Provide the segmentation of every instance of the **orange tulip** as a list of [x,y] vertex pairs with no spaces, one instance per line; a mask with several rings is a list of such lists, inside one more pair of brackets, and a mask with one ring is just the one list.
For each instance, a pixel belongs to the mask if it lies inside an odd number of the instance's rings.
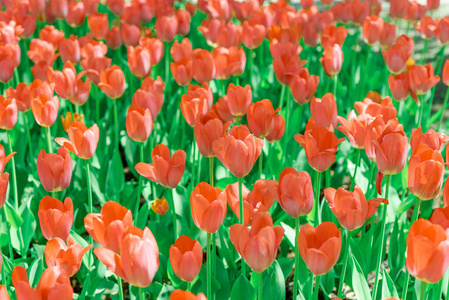
[[391,0],[390,5],[390,10],[389,14],[391,18],[399,19],[403,19],[405,17],[407,9],[407,6],[409,1],[407,0]]
[[397,111],[394,106],[390,97],[386,97],[382,99],[380,104],[375,102],[367,97],[362,101],[358,101],[354,104],[356,111],[360,114],[367,114],[374,118],[380,115],[384,121],[387,122],[392,119],[396,119]]
[[124,9],[125,1],[123,0],[107,0],[106,2],[106,6],[117,16],[123,15],[122,14]]
[[440,225],[446,231],[449,227],[449,207],[445,206],[447,207],[439,207],[434,210],[429,220],[433,224]]
[[323,57],[320,60],[323,66],[325,73],[330,77],[331,77],[339,73],[341,69],[343,61],[343,53],[340,46],[338,44],[334,44],[332,47],[328,47],[323,53]]
[[180,36],[185,36],[189,33],[190,29],[191,16],[189,12],[187,10],[181,9],[177,9],[175,13],[178,23],[177,34],[182,35]]
[[227,93],[227,99],[230,113],[236,117],[240,117],[246,114],[252,100],[252,93],[250,85],[246,85],[245,87],[240,86],[236,86],[232,83],[228,86]]
[[268,38],[271,42],[275,42],[275,41],[283,44],[290,43],[294,45],[298,45],[301,37],[302,31],[302,25],[298,23],[297,23],[287,27],[286,26],[272,25],[268,30]]
[[55,139],[56,143],[67,148],[71,152],[77,156],[82,159],[90,159],[95,152],[99,139],[99,130],[97,125],[95,123],[92,127],[88,128],[82,123],[77,121],[70,125],[68,132],[69,139],[65,138],[59,138],[59,137]]
[[357,149],[365,149],[365,130],[366,126],[372,118],[369,114],[363,114],[357,115],[353,109],[349,114],[347,120],[342,117],[338,116],[338,122],[342,125],[337,127],[337,130],[341,131],[348,139],[353,147]]
[[337,106],[336,101],[333,94],[327,92],[321,99],[313,97],[310,104],[310,108],[313,119],[318,126],[322,126],[330,129],[337,127]]
[[185,235],[181,235],[170,248],[169,252],[169,256],[170,262],[174,272],[180,279],[184,281],[189,282],[193,281],[198,275],[201,269],[203,258],[203,254],[201,246],[199,242],[191,239],[191,238]]
[[45,190],[49,192],[58,192],[63,190],[67,188],[70,183],[72,174],[72,159],[69,153],[65,147],[58,148],[57,154],[49,153],[47,154],[44,149],[41,150],[37,159],[37,169],[39,178]]
[[270,100],[264,99],[255,103],[249,104],[247,119],[249,127],[255,136],[262,139],[266,136],[272,131],[274,124],[274,118],[276,113],[280,111],[280,107],[275,111]]
[[293,98],[298,104],[302,105],[308,103],[313,97],[318,87],[320,79],[318,76],[313,75],[309,75],[308,69],[304,68],[298,73],[300,74],[295,74],[291,76],[290,80],[289,85]]
[[55,266],[60,268],[70,277],[76,274],[79,269],[81,265],[84,254],[89,251],[92,247],[92,245],[89,245],[85,248],[78,244],[69,236],[67,241],[67,245],[62,239],[56,237],[48,241],[45,247],[45,260],[48,267],[53,267]]
[[305,23],[302,30],[302,34],[303,40],[306,45],[310,47],[315,47],[318,45],[320,36],[315,25],[311,22],[307,23]]
[[64,33],[62,30],[58,30],[55,26],[51,25],[47,25],[39,31],[39,38],[44,41],[48,42],[52,44],[56,50],[59,48],[59,44],[60,42],[64,37]]
[[127,229],[133,226],[133,219],[131,211],[122,206],[118,203],[113,201],[108,201],[102,206],[100,213],[88,213],[84,219],[85,227],[87,231],[95,241],[104,247],[118,253],[120,250],[120,242]]
[[297,171],[291,167],[286,167],[281,173],[279,177],[279,197],[277,198],[279,203],[284,210],[288,214],[293,218],[295,218],[306,215],[311,211],[314,203],[314,197],[311,179],[308,173],[304,171]]
[[242,27],[242,41],[245,46],[250,49],[254,49],[260,46],[262,43],[267,33],[266,27],[262,25],[255,21],[244,21]]
[[190,198],[192,213],[192,217],[195,224],[198,228],[209,233],[213,233],[216,232],[222,223],[226,215],[227,210],[226,199],[226,194],[219,187],[213,187],[209,184],[205,182],[200,182],[192,192]]
[[300,61],[298,56],[302,49],[297,44],[283,43],[282,44],[275,41],[270,44],[270,49],[273,59],[273,69],[275,73],[276,77],[280,83],[284,85],[288,85],[292,76],[299,73],[304,65],[306,61]]
[[73,299],[73,290],[68,275],[59,267],[49,267],[43,272],[35,289],[33,289],[30,285],[27,273],[23,266],[17,266],[12,270],[11,280],[14,287],[15,287],[17,300],[24,300],[37,299],[41,300],[62,299]]
[[6,97],[9,98],[14,98],[18,109],[19,111],[26,112],[30,109],[31,109],[31,102],[32,100],[30,96],[30,87],[26,84],[22,82],[20,82],[15,88],[9,87],[6,91]]
[[273,222],[271,216],[265,212],[259,212],[254,215],[251,229],[249,229],[245,226],[240,224],[235,224],[230,227],[230,239],[237,251],[253,271],[260,273],[267,269],[272,264],[276,257],[277,250],[282,240],[284,234],[284,230],[279,224],[273,228]]
[[[9,173],[3,173],[0,177],[0,208],[2,208],[6,201],[6,199],[9,183]],[[1,264],[0,266],[1,268]]]
[[237,177],[241,178],[247,176],[262,151],[263,144],[263,140],[255,137],[251,134],[247,126],[243,125],[235,126],[230,129],[226,137],[222,137],[213,142],[213,150],[217,157],[230,172]]
[[258,0],[251,0],[242,2],[234,1],[230,1],[230,4],[234,11],[236,18],[241,21],[245,20],[250,18],[250,14],[254,11],[258,9],[259,9],[260,4]]
[[170,69],[174,79],[178,85],[183,86],[185,86],[191,82],[193,77],[193,62],[187,58],[180,61],[170,63]]
[[410,1],[407,6],[407,9],[406,14],[404,19],[409,22],[415,22],[419,20],[423,17],[425,16],[426,12],[427,9],[425,5],[421,5],[416,1]]
[[176,187],[182,178],[185,169],[186,153],[182,150],[178,150],[171,156],[169,148],[162,144],[160,144],[155,147],[151,153],[153,164],[140,162],[136,164],[135,169],[141,175],[152,181],[172,189]]
[[15,125],[17,121],[18,117],[18,109],[15,98],[6,98],[2,95],[0,95],[0,128],[6,130],[11,130]]
[[184,291],[179,289],[175,289],[170,295],[170,296],[169,300],[207,300],[206,296],[202,293],[199,293],[199,294],[195,296],[192,292],[188,291]]
[[186,121],[190,126],[194,126],[197,118],[202,115],[208,112],[211,107],[212,103],[212,92],[210,88],[207,83],[204,83],[203,86],[199,86],[189,85],[187,92],[187,94],[182,95],[180,105],[181,111]]
[[443,45],[448,45],[449,43],[449,16],[442,17],[439,21],[435,30],[435,35],[438,41]]
[[406,135],[404,132],[402,125],[400,125],[396,119],[392,121],[388,122],[377,140],[370,140],[374,147],[378,171],[379,172],[385,175],[392,175],[400,173],[404,167],[407,158],[408,144],[408,140]]
[[380,33],[379,42],[380,46],[386,48],[392,45],[396,40],[397,29],[395,24],[391,24],[387,22],[384,22],[383,25],[382,32]]
[[215,48],[212,53],[216,70],[215,78],[220,79],[226,79],[232,76],[238,76],[242,74],[245,69],[246,61],[246,56],[244,51],[242,47],[238,48],[233,46],[229,48],[219,47]]
[[142,82],[141,88],[137,90],[133,97],[132,103],[145,109],[150,109],[152,116],[154,122],[163,105],[164,101],[164,94],[165,84],[159,75],[156,80],[150,77],[145,78]]
[[431,150],[441,151],[445,144],[449,141],[449,137],[442,133],[437,132],[433,129],[429,129],[426,133],[423,134],[421,127],[412,129],[412,133],[410,143],[411,149],[413,153],[417,147],[421,144],[427,145]]
[[178,20],[174,14],[172,15],[167,15],[161,16],[157,18],[154,27],[157,33],[158,38],[165,42],[169,42],[173,40],[178,30]]
[[302,226],[298,236],[298,249],[301,256],[304,261],[313,274],[317,276],[328,273],[332,267],[336,264],[340,255],[342,239],[341,238],[341,233],[335,224],[328,222],[323,222],[315,228],[308,224]]
[[52,65],[56,57],[55,53],[55,49],[52,43],[38,39],[32,39],[29,45],[29,49],[27,53],[30,60],[37,64],[40,62],[44,62],[48,64],[48,65]]
[[145,48],[141,46],[134,47],[130,45],[127,50],[127,57],[130,70],[135,76],[141,79],[149,75],[151,68],[151,64],[150,55],[149,51]]
[[165,215],[167,212],[169,208],[168,202],[167,201],[165,197],[161,197],[163,198],[158,198],[154,200],[154,201],[151,205],[151,209],[157,214],[161,215]]
[[335,154],[338,148],[338,144],[344,141],[344,138],[338,140],[334,132],[324,127],[313,124],[309,120],[308,127],[310,123],[310,128],[305,131],[304,135],[298,134],[294,136],[295,140],[305,149],[308,162],[310,166],[318,172],[322,172],[328,169],[334,162],[336,158]]
[[449,86],[449,58],[445,63],[443,68],[442,75],[442,79],[443,83],[447,86]]
[[42,199],[39,205],[39,209],[38,213],[41,230],[44,237],[48,240],[57,237],[63,240],[67,240],[73,221],[73,205],[72,201],[68,196],[63,203],[57,199],[45,195]]
[[126,23],[122,23],[120,29],[121,39],[126,47],[133,46],[137,46],[141,37],[141,29],[136,25]]
[[72,116],[71,112],[67,112],[66,115],[66,117],[60,116],[61,117],[61,121],[64,131],[67,132],[70,127],[70,125],[76,121],[83,123],[84,121],[84,115],[75,113]]
[[406,67],[406,63],[413,53],[414,47],[414,39],[410,38],[405,35],[401,35],[396,41],[396,43],[386,49],[382,49],[382,54],[386,64],[390,72],[394,74],[398,74],[404,71]]
[[388,199],[377,198],[367,201],[361,189],[356,184],[353,192],[345,190],[341,186],[337,191],[333,188],[325,188],[324,193],[325,197],[329,204],[330,208],[339,221],[340,225],[350,231],[352,231],[363,226],[366,221],[376,212],[380,204],[383,203],[388,204]]
[[10,298],[7,291],[6,287],[4,285],[0,285],[0,299],[5,300],[10,300]]
[[5,156],[5,151],[3,145],[0,144],[0,174],[3,174],[5,170],[5,166],[16,153],[17,152],[10,153],[9,155]]
[[199,152],[204,156],[209,158],[212,157],[216,157],[212,146],[214,141],[221,137],[226,136],[226,132],[230,124],[229,122],[223,125],[223,123],[215,112],[210,111],[205,114],[201,116],[199,116],[195,123],[194,128],[194,132],[195,140],[197,144]]
[[438,150],[434,150],[424,144],[420,144],[414,151],[409,161],[408,176],[408,184],[410,192],[422,200],[430,200],[436,197],[439,193],[442,187],[444,175],[444,161],[442,156]]
[[[240,214],[240,210],[239,189],[238,182],[233,184],[227,185],[225,192],[226,192],[226,198],[229,206],[238,219],[241,220]],[[244,218],[243,223],[246,227],[251,225],[253,215],[256,210],[252,205],[248,198],[250,192],[246,186],[242,183],[242,190],[243,212],[243,216]]]
[[32,100],[31,105],[32,111],[35,119],[38,124],[43,127],[48,127],[52,126],[56,119],[58,114],[59,106],[59,99],[57,96],[49,97],[45,94],[40,94]]
[[106,43],[109,47],[110,48],[115,50],[121,47],[123,43],[121,35],[120,28],[118,25],[113,25],[109,30],[105,38]]
[[97,12],[93,12],[88,15],[88,26],[91,34],[94,38],[99,39],[104,39],[106,36],[108,32],[109,27],[108,16],[109,15]]
[[184,38],[180,44],[176,39],[173,44],[170,50],[171,57],[172,57],[175,62],[177,62],[181,61],[186,58],[190,60],[192,58],[193,50],[192,45],[189,39],[188,38]]
[[106,45],[101,42],[97,44],[88,44],[82,48],[82,58],[81,64],[87,75],[92,82],[97,85],[100,83],[101,77],[100,75],[111,66],[111,59],[104,56],[106,55],[107,49]]
[[159,266],[159,252],[157,243],[152,233],[146,226],[144,230],[136,227],[131,227],[126,230],[121,238],[119,251],[120,255],[109,249],[101,247],[94,249],[94,253],[97,257],[108,269],[127,282],[137,287],[146,287],[151,284]]
[[145,142],[148,138],[153,128],[153,120],[150,109],[145,109],[133,104],[129,108],[127,112],[126,123],[126,130],[128,135],[133,141],[140,142]]
[[441,226],[432,224],[430,221],[423,219],[419,219],[411,225],[410,230],[407,236],[407,245],[406,266],[411,275],[422,281],[430,283],[436,283],[441,280],[449,265],[449,238]]
[[403,101],[408,99],[410,95],[410,87],[409,74],[405,72],[395,75],[389,74],[388,83],[391,92],[394,99],[398,101]]
[[224,122],[236,123],[235,122],[236,120],[236,116],[235,116],[230,113],[228,101],[228,98],[225,94],[224,96],[218,99],[217,103],[216,103],[211,107],[212,111],[216,112],[220,119]]
[[193,78],[200,83],[206,83],[210,81],[215,78],[216,70],[215,63],[212,55],[209,51],[202,49],[195,49],[193,52],[192,64],[193,70]]
[[72,27],[77,27],[81,26],[84,22],[86,17],[86,11],[83,2],[74,1],[70,1],[68,7],[68,13],[66,19],[67,23]]
[[376,153],[374,145],[371,142],[371,140],[377,140],[383,131],[386,125],[385,121],[384,120],[381,115],[379,115],[372,120],[366,124],[365,131],[365,151],[368,158],[374,162],[376,162]]
[[112,99],[116,99],[120,97],[124,94],[126,84],[124,74],[121,68],[117,65],[113,65],[113,66],[101,72],[100,77],[100,82],[98,86],[108,97]]
[[323,49],[328,49],[326,48],[331,47],[335,44],[339,44],[341,48],[348,34],[348,30],[343,26],[339,26],[337,27],[335,25],[331,26],[325,27],[321,36],[321,44]]
[[419,24],[415,23],[413,25],[416,30],[421,36],[422,38],[426,39],[430,39],[435,35],[435,31],[437,27],[438,23],[438,20],[434,20],[431,16],[426,15],[421,18]]
[[434,86],[440,81],[440,76],[434,76],[434,71],[432,66],[430,63],[426,66],[418,65],[411,66],[408,71],[410,84],[410,90],[414,93],[418,95],[424,95]]
[[73,64],[77,64],[80,60],[80,46],[78,40],[76,36],[71,35],[70,38],[62,39],[59,45],[59,51],[61,58],[62,59],[64,63],[68,61],[72,62]]
[[273,119],[273,126],[270,132],[265,138],[268,142],[276,142],[280,140],[283,136],[285,132],[285,120],[283,116],[281,115],[276,114]]
[[381,34],[383,30],[384,22],[382,18],[378,16],[374,15],[373,15],[366,17],[366,18],[363,22],[362,31],[363,37],[365,41],[368,45],[372,45],[379,41]]

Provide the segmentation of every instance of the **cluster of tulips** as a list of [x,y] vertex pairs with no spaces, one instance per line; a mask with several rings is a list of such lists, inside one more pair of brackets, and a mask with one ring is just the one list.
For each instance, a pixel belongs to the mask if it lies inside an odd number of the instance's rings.
[[[433,18],[441,11],[439,0],[427,0],[427,6],[407,0],[303,1],[294,5],[282,0],[200,0],[193,2],[162,0],[2,0],[0,18],[0,262],[1,274],[0,299],[145,299],[196,300],[247,299],[346,299],[355,294],[356,299],[445,299],[449,297],[449,182],[444,169],[449,166],[449,136],[443,133],[448,128],[444,118],[449,96],[449,60],[445,60],[445,49],[449,41],[449,17]],[[435,58],[427,55],[429,47],[441,47]],[[439,109],[434,109],[441,93],[434,91],[447,91]],[[424,46],[416,56],[415,44]]]

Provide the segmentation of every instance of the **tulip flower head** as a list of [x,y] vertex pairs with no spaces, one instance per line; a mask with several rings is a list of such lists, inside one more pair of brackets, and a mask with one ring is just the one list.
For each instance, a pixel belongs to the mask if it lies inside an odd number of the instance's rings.
[[178,277],[184,281],[189,282],[193,281],[198,275],[201,269],[203,259],[203,255],[201,246],[199,242],[191,239],[191,238],[185,235],[181,235],[176,241],[170,248],[169,253],[170,262],[174,272]]
[[49,192],[58,192],[63,190],[67,188],[70,183],[72,175],[72,159],[68,151],[65,147],[60,147],[56,154],[50,153],[47,154],[44,149],[41,150],[37,159],[37,169],[39,178],[45,190]]
[[41,230],[44,237],[48,240],[57,237],[63,240],[67,240],[73,221],[73,204],[71,199],[67,197],[63,203],[57,199],[47,196],[43,197],[39,205],[39,209],[38,213]]
[[92,127],[88,128],[82,123],[78,121],[73,122],[68,129],[68,135],[69,139],[65,138],[56,138],[55,140],[59,145],[63,146],[80,158],[83,159],[90,159],[95,152],[99,139],[99,130],[97,125],[95,123]]
[[158,198],[154,200],[154,201],[151,205],[151,209],[156,213],[160,215],[165,215],[167,212],[169,208],[168,202],[167,201],[165,197],[161,197],[163,198]]
[[313,97],[310,103],[310,108],[313,119],[316,125],[328,128],[328,129],[333,130],[337,125],[337,106],[335,98],[332,93],[326,93],[321,99]]
[[153,120],[151,112],[149,109],[145,109],[133,104],[129,108],[127,113],[126,122],[126,130],[128,135],[133,141],[140,142],[145,142],[148,138],[153,128]]
[[279,194],[278,201],[282,208],[293,218],[295,218],[306,215],[311,211],[314,203],[314,194],[310,175],[304,171],[296,171],[293,167],[288,167],[282,171],[279,177]]
[[6,130],[11,130],[15,125],[17,121],[18,117],[18,107],[14,98],[6,98],[2,95],[0,95],[0,128]]
[[343,60],[343,53],[341,48],[339,44],[335,44],[331,47],[329,47],[323,52],[323,56],[320,60],[327,76],[332,77],[340,72],[342,66]]
[[194,222],[197,227],[209,233],[213,233],[216,232],[222,223],[226,215],[227,210],[226,193],[217,187],[213,187],[209,184],[205,182],[201,182],[195,187],[190,196],[190,200],[192,212],[192,217]]
[[192,292],[188,291],[184,291],[180,289],[175,289],[170,295],[170,296],[169,300],[207,300],[206,296],[202,293],[199,293],[199,294],[195,296]]
[[445,145],[449,141],[449,137],[443,133],[437,132],[431,128],[427,132],[423,134],[421,126],[420,127],[412,129],[412,132],[410,144],[413,153],[417,147],[421,144],[427,145],[430,149],[434,150],[441,151]]
[[210,111],[205,114],[199,117],[196,121],[194,127],[194,132],[195,140],[197,144],[199,152],[204,156],[210,158],[215,156],[213,149],[213,142],[219,138],[226,136],[226,132],[231,123],[227,121],[224,125],[223,122],[214,111]]
[[115,65],[101,72],[100,77],[100,82],[98,86],[108,97],[112,99],[116,99],[120,97],[124,94],[126,84],[124,74],[122,70],[119,66]]

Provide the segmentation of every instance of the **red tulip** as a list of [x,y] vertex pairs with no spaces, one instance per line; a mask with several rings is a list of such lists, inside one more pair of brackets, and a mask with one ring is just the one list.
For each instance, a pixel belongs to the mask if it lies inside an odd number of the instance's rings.
[[446,231],[449,227],[449,207],[437,207],[433,212],[429,220],[433,224],[440,225]]
[[73,205],[72,201],[68,196],[63,203],[57,199],[47,196],[43,197],[39,205],[39,210],[38,212],[40,225],[43,236],[48,240],[57,237],[67,241],[73,221]]
[[339,73],[341,69],[343,61],[343,53],[340,46],[338,44],[334,44],[332,47],[328,47],[323,53],[323,57],[320,60],[323,66],[325,73],[330,77],[331,77]]
[[327,93],[320,99],[313,97],[310,104],[310,108],[313,119],[318,126],[322,126],[331,129],[335,128],[337,125],[337,106],[336,101],[333,94]]
[[334,24],[334,26],[331,26],[325,27],[323,32],[321,36],[321,44],[323,48],[324,49],[328,49],[326,48],[331,47],[335,44],[342,46],[348,34],[348,30],[343,26],[338,26],[337,28]]
[[191,17],[190,13],[186,10],[182,9],[177,9],[175,14],[178,22],[178,26],[177,33],[178,34],[182,36],[186,36],[189,33],[190,29]]
[[314,197],[311,179],[308,173],[304,171],[299,172],[289,166],[282,171],[279,177],[279,196],[278,201],[282,208],[293,218],[297,218],[308,214],[312,209],[314,202]]
[[[64,63],[68,61],[73,62],[71,63],[76,64],[80,61],[81,55],[80,50],[80,46],[78,40],[76,36],[71,35],[70,38],[64,39],[62,39],[59,45],[59,51],[61,58],[62,59]],[[73,3],[75,2],[70,2]]]
[[379,38],[379,42],[380,46],[386,48],[392,45],[396,40],[397,29],[395,24],[391,24],[387,22],[383,22],[383,28]]
[[216,113],[212,111],[210,111],[205,114],[199,117],[196,121],[194,127],[194,132],[195,140],[197,144],[199,152],[204,156],[210,158],[215,157],[215,153],[213,151],[213,142],[219,138],[226,136],[226,132],[230,124],[229,121],[225,124],[221,121]]
[[247,121],[250,129],[256,137],[264,139],[272,130],[274,125],[274,120],[276,113],[280,111],[280,107],[275,111],[270,100],[264,99],[255,103],[251,103],[248,109]]
[[243,22],[242,31],[242,41],[245,46],[250,49],[254,49],[260,46],[262,43],[267,33],[266,27],[260,24],[255,21],[245,21]]
[[99,39],[104,39],[106,36],[108,32],[109,27],[108,16],[109,15],[97,12],[93,12],[88,15],[88,25],[90,32],[94,38]]
[[70,183],[72,174],[72,159],[69,153],[66,148],[62,147],[58,149],[57,154],[49,153],[47,154],[44,149],[41,150],[37,159],[37,169],[39,178],[45,190],[49,192],[58,192],[63,190],[67,188]]
[[445,144],[449,141],[449,137],[442,133],[437,132],[433,129],[429,129],[426,133],[423,134],[421,127],[412,129],[412,133],[410,143],[411,149],[413,153],[417,147],[421,144],[427,145],[431,150],[441,151]]
[[150,55],[149,51],[141,46],[134,47],[130,45],[127,50],[128,54],[127,55],[128,62],[130,70],[135,76],[141,79],[149,75],[151,70],[151,64]]
[[232,115],[229,109],[228,98],[225,94],[224,96],[218,99],[217,103],[216,103],[211,107],[212,111],[216,112],[220,119],[224,122],[226,122],[235,123],[236,119],[237,118],[233,115]]
[[408,99],[410,95],[410,87],[409,74],[405,72],[395,75],[389,74],[388,83],[391,92],[394,99],[398,101],[403,101]]
[[11,130],[15,125],[17,121],[18,117],[18,109],[15,98],[6,98],[2,95],[0,95],[0,128],[6,130]]
[[128,110],[127,114],[126,123],[126,130],[129,137],[133,140],[137,142],[145,142],[148,138],[153,128],[153,119],[150,110],[142,108],[136,105],[131,105]]
[[56,138],[55,140],[58,144],[67,148],[71,152],[77,156],[82,159],[90,159],[95,152],[99,139],[99,130],[97,125],[95,123],[92,127],[88,128],[81,122],[77,121],[70,125],[68,132],[69,139],[65,138]]
[[366,18],[363,22],[362,31],[364,40],[368,45],[372,45],[379,41],[381,34],[383,29],[384,23],[383,19],[378,16],[374,15],[373,15],[366,17]]
[[442,79],[443,83],[447,86],[449,86],[449,58],[445,63],[443,68],[442,75]]
[[389,14],[391,18],[399,19],[403,19],[405,17],[407,9],[407,6],[409,1],[407,0],[391,0],[390,5],[390,10]]
[[191,238],[185,235],[181,235],[170,248],[169,253],[170,262],[174,272],[178,277],[184,281],[190,282],[194,280],[198,275],[201,269],[203,258],[203,254],[201,246],[199,242],[191,239]]
[[245,68],[246,62],[246,56],[244,51],[242,47],[238,48],[234,46],[229,48],[219,47],[215,48],[212,53],[216,70],[215,78],[220,79],[226,79],[232,76],[238,76],[242,74]]
[[113,25],[109,30],[105,38],[105,40],[110,49],[114,49],[114,50],[119,48],[121,47],[123,43],[121,35],[120,28],[118,25]]
[[152,115],[153,121],[156,120],[157,116],[162,108],[164,101],[164,94],[165,84],[159,75],[156,80],[150,77],[145,78],[142,82],[141,88],[137,90],[132,99],[132,103],[145,109],[149,109]]
[[415,22],[419,20],[423,17],[425,16],[426,12],[427,9],[425,5],[420,4],[416,1],[409,1],[407,8],[406,14],[404,18],[406,21],[411,22]]
[[342,125],[337,127],[337,130],[341,131],[349,140],[352,146],[353,147],[359,149],[365,149],[365,128],[367,124],[368,124],[372,117],[370,115],[364,114],[356,115],[353,109],[349,114],[347,120],[342,117],[338,116],[338,122]]
[[187,94],[182,95],[181,100],[180,108],[183,115],[186,121],[190,126],[194,126],[197,118],[202,115],[208,112],[211,107],[213,97],[212,96],[212,92],[210,88],[207,83],[204,83],[203,86],[197,86],[189,85],[187,92]]
[[193,78],[200,83],[206,83],[210,81],[215,78],[216,70],[215,63],[212,55],[209,51],[202,49],[195,49],[193,52],[192,66],[193,68]]
[[170,50],[171,57],[172,57],[175,62],[177,62],[181,61],[185,59],[191,60],[193,52],[192,44],[188,38],[184,38],[180,44],[176,39],[173,44]]
[[126,84],[124,74],[121,68],[117,65],[113,65],[113,66],[101,72],[100,77],[100,82],[98,86],[108,97],[112,99],[116,99],[120,97],[124,94]]
[[308,103],[313,97],[318,87],[320,79],[318,76],[313,75],[309,75],[308,69],[304,68],[297,74],[293,75],[290,79],[289,85],[293,98],[298,104],[302,105]]
[[31,109],[31,102],[32,100],[30,96],[30,87],[26,84],[22,82],[20,82],[14,89],[10,86],[6,91],[6,97],[9,98],[14,98],[18,109],[19,111],[26,112],[30,109]]
[[386,64],[390,72],[394,74],[398,74],[404,71],[406,67],[406,63],[413,53],[414,47],[414,39],[410,38],[405,35],[401,35],[396,41],[396,43],[386,49],[387,50],[382,49],[382,54]]
[[237,117],[240,117],[246,114],[249,107],[252,101],[252,93],[250,85],[246,85],[245,87],[240,86],[236,86],[232,83],[228,86],[227,93],[227,98],[229,110],[231,114]]
[[442,45],[446,45],[449,44],[449,16],[442,17],[439,21],[435,30],[435,35],[437,39]]
[[413,25],[414,27],[421,36],[422,38],[426,39],[430,39],[435,35],[435,31],[437,27],[438,23],[438,20],[434,20],[431,16],[426,15],[421,18],[419,24],[415,23]]
[[66,20],[70,27],[77,27],[81,26],[84,22],[86,17],[86,11],[83,2],[74,1],[70,1],[68,7],[68,12]]
[[52,126],[56,119],[58,114],[59,106],[59,99],[57,96],[49,97],[45,94],[40,94],[32,100],[31,105],[32,111],[35,119],[38,124],[43,127],[48,127]]
[[9,173],[3,173],[0,177],[0,208],[2,208],[6,201],[6,199],[9,183]]
[[165,187],[173,189],[178,185],[183,175],[185,167],[186,153],[182,150],[177,150],[171,157],[169,148],[162,144],[160,144],[155,147],[151,153],[153,164],[140,162],[136,164],[135,169],[141,175],[154,182],[157,182]]
[[175,289],[170,295],[170,296],[169,300],[207,300],[206,296],[202,293],[199,293],[196,297],[192,292],[188,291],[184,291],[179,289]]
[[302,49],[296,44],[272,42],[270,45],[270,50],[273,57],[273,69],[275,73],[276,77],[280,83],[284,85],[288,85],[290,81],[292,76],[299,74],[301,70],[305,63],[305,61],[300,61],[298,56]]
[[432,66],[430,63],[426,66],[418,65],[411,66],[408,71],[410,84],[410,90],[414,93],[418,95],[424,95],[434,86],[440,81],[440,76],[434,76],[434,71]]
[[209,233],[213,233],[216,232],[222,223],[226,215],[227,210],[226,195],[220,188],[212,186],[205,182],[200,182],[192,192],[190,198],[192,213],[192,217],[194,222],[197,227]]
[[364,114],[369,115],[374,118],[380,115],[384,121],[387,122],[392,119],[396,118],[397,111],[392,102],[389,96],[382,99],[380,104],[375,102],[367,97],[362,101],[358,101],[354,103],[355,108],[359,115]]
[[122,23],[120,28],[120,32],[121,38],[125,46],[129,47],[130,46],[137,46],[141,37],[141,29],[136,25],[126,23]]

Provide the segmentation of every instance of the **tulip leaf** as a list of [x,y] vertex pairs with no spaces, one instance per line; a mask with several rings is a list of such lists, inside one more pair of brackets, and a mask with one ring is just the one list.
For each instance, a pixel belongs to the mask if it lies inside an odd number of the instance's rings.
[[249,300],[255,300],[256,298],[256,293],[254,289],[249,280],[241,275],[240,275],[238,279],[235,282],[232,289],[231,294],[231,300],[238,300],[242,299]]
[[31,286],[36,286],[39,281],[39,279],[44,269],[43,270],[43,265],[42,258],[38,258],[33,262],[29,268],[29,279]]
[[399,297],[395,286],[393,281],[388,273],[384,268],[382,278],[382,299],[386,299],[390,297],[394,297],[398,298]]
[[5,202],[6,214],[7,221],[17,230],[22,226],[23,222],[23,220],[18,214],[9,202]]
[[365,276],[362,269],[361,268],[354,255],[351,255],[353,263],[353,270],[352,279],[353,289],[356,295],[357,299],[370,299],[370,293],[368,284]]
[[114,152],[108,166],[108,172],[106,176],[106,192],[107,196],[112,197],[117,197],[122,191],[124,187],[125,181],[123,166],[119,151],[114,150]]

